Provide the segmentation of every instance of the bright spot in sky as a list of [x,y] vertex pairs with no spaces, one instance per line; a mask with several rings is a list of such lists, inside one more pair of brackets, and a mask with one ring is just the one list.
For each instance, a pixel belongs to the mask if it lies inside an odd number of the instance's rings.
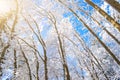
[[15,7],[15,2],[14,1],[16,0],[0,0],[0,17],[7,16],[9,13],[10,15],[10,13]]

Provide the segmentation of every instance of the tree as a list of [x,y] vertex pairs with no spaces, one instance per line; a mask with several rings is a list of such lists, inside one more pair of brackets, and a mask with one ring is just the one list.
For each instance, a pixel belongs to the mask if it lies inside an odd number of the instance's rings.
[[120,8],[117,6],[120,6],[120,5],[117,1],[113,0],[104,0],[109,4],[119,12],[120,12]]
[[[118,5],[117,1],[110,1],[106,0],[100,2],[108,2],[107,6],[103,4],[93,1],[87,0],[15,0],[14,2],[16,7],[14,7],[14,11],[10,11],[10,14],[4,15],[2,19],[0,17],[0,75],[0,80],[4,79],[27,80],[93,80],[110,80],[119,79],[120,67],[120,62],[119,57],[120,59],[119,51],[120,53],[119,46],[120,43],[119,38],[119,31],[116,30],[120,30],[119,25],[120,27],[119,21],[116,21],[114,17],[110,14],[115,12],[113,12],[108,9],[106,12],[106,7],[107,7],[117,11],[116,15],[119,15],[119,8],[115,6],[112,2],[114,2]],[[108,7],[109,4],[112,7]],[[106,28],[109,26],[111,28]],[[105,8],[103,9],[104,5]]]
[[120,32],[120,26],[119,28],[120,24],[118,23],[111,17],[105,12],[100,8],[92,2],[89,0],[84,0],[93,7],[102,15],[112,24],[113,24],[114,28],[115,26]]

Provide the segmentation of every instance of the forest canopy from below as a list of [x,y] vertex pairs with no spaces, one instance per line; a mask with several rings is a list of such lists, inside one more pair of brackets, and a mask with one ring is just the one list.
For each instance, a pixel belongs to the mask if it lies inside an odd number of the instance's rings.
[[120,0],[0,0],[0,80],[120,80]]

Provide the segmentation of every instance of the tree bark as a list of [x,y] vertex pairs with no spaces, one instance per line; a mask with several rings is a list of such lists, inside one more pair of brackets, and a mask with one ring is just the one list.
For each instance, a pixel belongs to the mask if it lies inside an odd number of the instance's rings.
[[120,13],[120,5],[117,1],[113,0],[104,0],[115,9]]
[[110,16],[104,11],[95,4],[89,0],[84,0],[95,9],[103,16],[115,27],[119,30],[120,33],[120,24],[117,22]]
[[64,71],[65,69],[64,73],[66,77],[65,79],[68,80],[70,80],[70,76],[69,71],[65,57],[65,55],[62,44],[63,44],[60,37],[56,24],[56,23],[57,22],[53,23],[56,31],[59,43],[60,52],[62,56],[63,65]]
[[16,76],[17,64],[17,60],[16,51],[14,48],[14,79]]
[[0,77],[2,74],[2,66],[1,66],[3,62],[4,57],[7,50],[10,46],[8,43],[4,48],[1,54],[0,55],[1,55],[0,58]]
[[[105,28],[104,28],[105,27],[101,25],[95,18],[90,15],[85,11],[83,9],[79,8],[78,10],[81,10],[79,11],[84,12],[87,16],[91,16],[90,17],[99,27],[103,28],[103,30],[112,38],[119,44],[120,44],[120,41],[112,34]],[[109,0],[109,1],[110,1],[111,0]]]
[[29,79],[32,80],[32,75],[29,62],[23,50],[22,51],[22,47],[19,42],[21,52],[25,60],[28,70],[29,75]]

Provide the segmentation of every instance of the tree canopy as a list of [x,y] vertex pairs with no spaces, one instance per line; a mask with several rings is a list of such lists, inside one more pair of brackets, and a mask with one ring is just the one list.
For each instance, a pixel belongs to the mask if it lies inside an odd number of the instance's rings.
[[120,80],[120,0],[0,0],[0,80]]

